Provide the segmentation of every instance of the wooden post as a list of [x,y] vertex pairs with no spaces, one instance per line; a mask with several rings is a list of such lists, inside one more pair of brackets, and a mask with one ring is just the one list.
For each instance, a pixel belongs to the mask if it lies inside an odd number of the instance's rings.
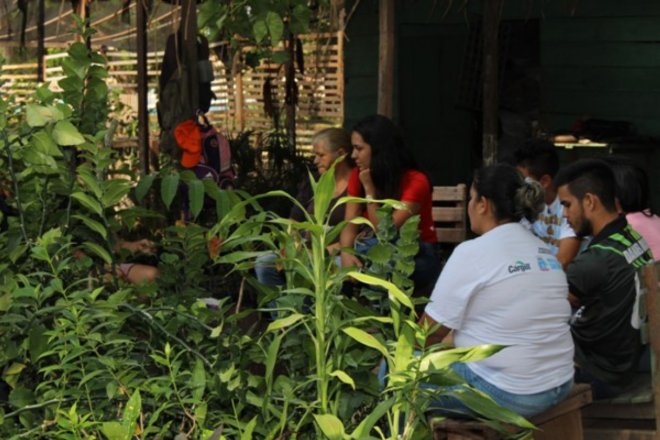
[[44,42],[45,38],[45,0],[38,0],[37,27],[37,56],[38,60],[37,75],[37,82],[44,82],[45,78],[45,66],[44,64],[45,48]]
[[495,163],[497,159],[498,119],[498,109],[499,105],[498,94],[498,44],[499,16],[503,0],[486,0],[484,6],[482,27],[483,45],[483,101],[482,105],[483,131],[482,146],[483,150],[483,165],[489,165]]
[[394,71],[394,50],[395,4],[395,0],[379,0],[379,55],[378,78],[378,96],[377,113],[391,118],[393,114]]
[[183,44],[183,60],[189,72],[189,83],[192,111],[195,112],[199,109],[199,91],[198,70],[197,65],[198,61],[197,40],[197,21],[196,0],[183,0],[182,5],[182,16],[180,32],[181,32]]
[[240,50],[235,55],[232,64],[232,69],[231,69],[234,82],[235,123],[238,124],[239,129],[241,132],[245,130],[244,98],[243,80],[242,73],[242,60]]
[[149,173],[150,167],[149,130],[148,101],[147,97],[148,91],[147,50],[147,16],[146,5],[144,1],[137,0],[136,9],[137,33],[136,31],[137,45],[137,84],[138,116],[138,144],[141,167],[142,171],[145,175]]

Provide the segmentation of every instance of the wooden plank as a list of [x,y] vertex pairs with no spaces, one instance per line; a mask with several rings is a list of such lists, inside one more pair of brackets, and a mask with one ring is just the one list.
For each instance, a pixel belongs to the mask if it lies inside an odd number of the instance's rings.
[[461,222],[465,216],[465,212],[464,208],[452,207],[432,207],[432,217],[434,222]]
[[588,419],[645,419],[649,420],[654,418],[654,405],[652,402],[646,403],[627,405],[606,403],[596,401],[583,409],[583,418]]
[[630,120],[635,117],[647,117],[653,114],[660,118],[660,108],[658,104],[660,100],[660,92],[649,91],[645,93],[637,92],[578,90],[567,91],[561,90],[543,90],[544,111],[551,113],[590,112],[593,117],[610,119],[614,116],[624,113],[628,116],[624,119]]
[[382,115],[392,118],[393,112],[394,70],[395,30],[395,4],[394,0],[379,0],[379,51],[378,74],[378,93],[377,112]]
[[482,160],[484,165],[490,165],[496,162],[497,158],[499,123],[498,113],[499,109],[499,98],[498,94],[499,84],[498,76],[499,64],[499,47],[498,38],[500,14],[503,0],[491,0],[483,4],[482,34],[483,42],[482,80],[483,88],[482,113]]
[[660,26],[658,26],[658,17],[644,14],[639,16],[598,17],[598,18],[581,16],[567,17],[555,17],[544,20],[540,35],[541,41],[564,41],[577,42],[581,41],[602,42],[614,42],[618,41],[643,42],[656,41],[660,40]]
[[466,184],[460,184],[456,186],[434,186],[433,189],[432,198],[434,202],[443,201],[451,201],[464,202],[466,197]]
[[565,400],[539,415],[535,416],[532,420],[533,424],[541,425],[549,421],[557,418],[563,414],[576,411],[592,402],[592,396],[591,387],[586,384],[575,384],[571,390],[568,397]]
[[439,242],[448,243],[461,243],[465,238],[465,230],[462,228],[436,228],[436,232],[437,238]]
[[574,66],[548,66],[543,68],[543,74],[542,85],[543,89],[548,91],[559,90],[571,91],[578,90],[596,90],[601,91],[654,92],[660,91],[660,67],[628,67],[624,66],[606,67],[592,67],[586,66],[577,70]]
[[657,53],[657,45],[651,44],[628,42],[554,42],[541,44],[541,66],[570,66],[613,67],[621,66],[638,67],[660,67],[660,58]]

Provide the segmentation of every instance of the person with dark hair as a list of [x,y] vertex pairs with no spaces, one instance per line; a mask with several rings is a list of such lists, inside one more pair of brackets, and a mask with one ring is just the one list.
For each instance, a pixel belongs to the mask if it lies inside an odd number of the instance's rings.
[[640,233],[647,243],[652,252],[655,261],[660,261],[660,217],[653,212],[650,201],[649,181],[646,171],[628,158],[619,156],[609,156],[604,160],[611,166],[616,182],[616,197],[619,203],[620,213],[625,215],[626,219],[633,229]]
[[653,260],[648,247],[640,235],[628,225],[625,217],[618,214],[615,199],[615,179],[612,169],[602,160],[585,159],[574,163],[561,170],[555,180],[560,200],[564,208],[564,215],[579,237],[594,236],[588,247],[575,258],[567,268],[569,295],[572,304],[577,310],[570,322],[576,349],[576,381],[591,383],[594,398],[605,398],[619,394],[628,383],[637,365],[641,349],[638,316],[638,291],[636,287],[636,269]]
[[552,182],[559,169],[559,159],[555,147],[551,142],[540,139],[534,139],[528,141],[515,151],[514,156],[517,168],[526,178],[530,178],[540,183],[544,190],[544,198],[545,206],[537,218],[531,223],[522,220],[532,231],[536,235],[544,241],[557,257],[564,267],[577,255],[580,246],[580,242],[575,233],[562,215],[562,207],[557,196],[556,188]]
[[[454,344],[459,348],[487,344],[501,344],[507,348],[480,362],[454,363],[451,367],[471,386],[486,393],[499,404],[526,417],[535,415],[564,399],[570,391],[573,381],[573,344],[569,328],[570,308],[567,298],[567,280],[559,261],[539,238],[530,233],[519,221],[523,218],[534,220],[543,206],[543,188],[536,182],[524,179],[513,166],[500,164],[483,168],[475,173],[468,206],[471,228],[479,237],[462,243],[453,252],[439,277],[420,323],[432,327],[440,324],[437,330],[427,337],[427,346],[440,342],[452,331]],[[453,397],[442,396],[430,405],[450,413],[471,413],[462,403]]]
[[[440,269],[440,263],[434,248],[437,238],[432,216],[432,188],[426,175],[419,168],[412,154],[405,144],[399,128],[389,119],[380,115],[372,115],[361,120],[354,127],[351,137],[353,148],[352,156],[357,166],[351,174],[348,185],[348,196],[363,197],[369,201],[365,204],[347,203],[345,219],[349,221],[361,215],[368,218],[375,228],[379,228],[376,211],[380,204],[375,201],[381,199],[396,199],[405,204],[405,209],[396,209],[393,214],[393,221],[398,229],[411,216],[419,214],[420,249],[415,261],[415,271],[411,277],[416,287],[424,287],[434,282]],[[347,223],[341,234],[340,243],[342,248],[355,246],[359,231],[358,224]],[[341,252],[341,263],[342,267],[363,266],[358,256],[348,252]],[[357,247],[358,253],[365,253],[377,240],[373,237]]]

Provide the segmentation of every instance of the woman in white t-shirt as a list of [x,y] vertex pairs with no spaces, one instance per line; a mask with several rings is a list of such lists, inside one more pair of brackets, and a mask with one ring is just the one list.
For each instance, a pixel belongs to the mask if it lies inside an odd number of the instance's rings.
[[[515,168],[507,165],[495,165],[481,169],[475,174],[468,206],[471,229],[481,237],[464,242],[455,249],[436,284],[422,319],[431,325],[442,324],[429,338],[427,344],[439,343],[451,330],[456,347],[496,344],[507,346],[494,355],[482,361],[467,363],[456,363],[451,366],[469,385],[486,393],[501,405],[526,417],[540,413],[566,397],[573,383],[573,344],[569,326],[570,308],[567,298],[568,289],[566,277],[560,264],[544,243],[518,222],[523,218],[535,219],[543,205],[542,189],[537,183],[524,180]],[[441,396],[432,403],[430,410],[440,410],[446,413],[470,413],[468,409],[454,397]]]

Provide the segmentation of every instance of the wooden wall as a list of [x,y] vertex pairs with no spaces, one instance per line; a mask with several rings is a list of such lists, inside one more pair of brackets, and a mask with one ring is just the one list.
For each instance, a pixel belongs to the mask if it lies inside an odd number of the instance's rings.
[[558,5],[547,11],[547,15],[541,22],[541,43],[542,87],[544,122],[549,128],[559,129],[568,126],[584,112],[596,118],[630,121],[634,123],[639,134],[660,136],[660,2],[647,0],[580,0],[573,16],[569,16]]

